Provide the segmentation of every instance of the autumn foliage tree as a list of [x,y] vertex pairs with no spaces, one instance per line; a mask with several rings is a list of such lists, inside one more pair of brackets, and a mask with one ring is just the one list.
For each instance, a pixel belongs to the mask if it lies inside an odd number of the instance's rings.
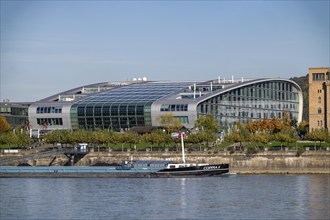
[[143,141],[151,144],[151,148],[154,144],[157,144],[159,146],[163,143],[164,145],[170,143],[172,141],[173,141],[171,136],[170,135],[159,130],[157,130],[151,133],[147,133],[141,136],[141,140]]
[[226,135],[225,138],[226,142],[227,141],[239,142],[240,143],[240,147],[242,147],[242,143],[250,141],[251,137],[251,133],[249,131],[246,127],[246,125],[240,124],[238,121],[236,124],[235,122],[235,127],[233,128],[231,133]]
[[0,116],[0,133],[5,132],[11,131],[12,129],[12,128],[8,122],[7,121],[6,117],[2,116]]
[[130,149],[132,144],[137,144],[140,140],[139,135],[137,133],[129,131],[130,132],[122,133],[121,136],[121,142],[123,143],[127,143],[130,145]]
[[252,140],[255,144],[256,142],[256,147],[259,147],[260,143],[265,144],[269,142],[270,140],[270,135],[266,133],[262,133],[261,132],[257,133],[251,136],[251,142]]
[[280,119],[276,118],[270,119],[265,118],[257,121],[249,121],[246,126],[246,127],[250,132],[254,133],[258,131],[261,132],[265,132],[273,134],[277,133],[285,129],[287,129],[291,128],[291,120],[287,119],[289,118],[284,118]]
[[246,124],[246,128],[252,133],[256,133],[258,131],[270,131],[274,129],[274,126],[269,119],[263,118],[265,119],[263,119],[256,121],[250,121]]
[[13,144],[16,147],[23,147],[29,144],[32,140],[27,133],[23,132],[19,129],[17,129],[13,132],[0,132],[0,144],[10,145],[9,146],[10,148]]
[[92,143],[92,139],[93,135],[89,131],[80,129],[82,130],[76,130],[72,132],[70,132],[68,138],[68,142],[74,145],[78,143]]
[[274,137],[275,140],[281,142],[281,149],[282,147],[284,142],[289,143],[293,143],[297,141],[297,137],[293,129],[285,129],[275,134]]
[[212,115],[205,115],[207,116],[202,116],[198,117],[198,118],[195,122],[195,127],[199,128],[201,130],[205,130],[213,132],[216,132],[217,130],[218,124],[217,122]]
[[162,115],[159,119],[160,124],[165,128],[168,133],[176,132],[180,129],[182,128],[182,124],[179,119],[174,117],[173,114],[169,113],[167,114]]
[[322,129],[316,129],[312,131],[307,135],[306,134],[306,139],[312,141],[314,141],[315,142],[315,146],[316,148],[316,143],[318,140],[319,142],[321,147],[322,142],[321,144],[322,141],[326,141],[329,137],[329,136],[328,132]]
[[250,140],[256,143],[257,147],[261,143],[265,144],[272,140],[275,140],[281,142],[281,147],[284,142],[289,143],[296,142],[297,138],[295,132],[293,128],[295,121],[291,120],[289,114],[284,113],[282,118],[276,118],[270,119],[266,118],[256,121],[249,121],[246,125],[246,129],[252,134]]
[[302,139],[307,133],[308,131],[309,125],[307,121],[302,120],[298,125],[297,127],[297,131],[300,137],[301,135]]
[[67,130],[55,130],[51,132],[48,132],[44,137],[47,143],[55,144],[58,143],[69,143],[69,136],[70,132]]

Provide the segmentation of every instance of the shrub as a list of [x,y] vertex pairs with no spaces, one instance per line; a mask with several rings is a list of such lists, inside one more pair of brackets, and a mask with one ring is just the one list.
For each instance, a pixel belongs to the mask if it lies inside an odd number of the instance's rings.
[[296,153],[296,157],[300,157],[305,151],[306,150],[302,147],[298,148],[298,149]]
[[258,151],[256,147],[248,147],[246,153],[247,156],[250,156],[258,153]]

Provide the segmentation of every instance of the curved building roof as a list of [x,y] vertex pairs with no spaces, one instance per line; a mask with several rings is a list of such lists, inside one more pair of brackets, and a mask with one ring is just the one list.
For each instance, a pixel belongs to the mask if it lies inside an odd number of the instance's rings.
[[229,84],[228,86],[224,86],[221,90],[218,91],[213,93],[209,93],[208,95],[203,96],[199,98],[198,103],[200,103],[207,100],[208,99],[223,93],[225,93],[231,90],[237,89],[238,88],[247,86],[252,85],[258,83],[273,81],[283,81],[292,83],[296,88],[299,91],[301,91],[301,89],[299,85],[295,82],[287,79],[273,78],[263,78],[261,79],[257,79],[239,83],[233,84]]

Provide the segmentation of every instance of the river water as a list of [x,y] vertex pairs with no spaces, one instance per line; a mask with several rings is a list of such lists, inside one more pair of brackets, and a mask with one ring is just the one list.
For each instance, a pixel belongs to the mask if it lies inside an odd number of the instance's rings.
[[0,178],[0,219],[145,219],[330,219],[330,175],[236,175],[224,177],[152,179],[142,178],[9,178]]

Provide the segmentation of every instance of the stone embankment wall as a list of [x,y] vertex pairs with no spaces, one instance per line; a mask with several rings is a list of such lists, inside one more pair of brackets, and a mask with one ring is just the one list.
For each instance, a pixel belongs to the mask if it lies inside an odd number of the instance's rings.
[[[306,174],[330,174],[330,151],[305,151],[302,155],[298,156],[296,151],[279,151],[275,152],[267,151],[260,153],[247,155],[245,152],[239,152],[231,153],[227,151],[208,151],[204,152],[186,152],[186,163],[207,163],[211,164],[222,163],[230,163],[230,172],[245,174],[288,174],[286,173],[295,174],[303,173]],[[98,163],[119,163],[123,160],[128,160],[132,159],[137,160],[171,160],[177,162],[182,162],[181,152],[132,152],[92,152],[87,155],[76,163],[75,166],[89,166]],[[27,162],[31,165],[38,166],[63,165],[68,162],[68,158],[61,154],[60,156],[44,158]]]

